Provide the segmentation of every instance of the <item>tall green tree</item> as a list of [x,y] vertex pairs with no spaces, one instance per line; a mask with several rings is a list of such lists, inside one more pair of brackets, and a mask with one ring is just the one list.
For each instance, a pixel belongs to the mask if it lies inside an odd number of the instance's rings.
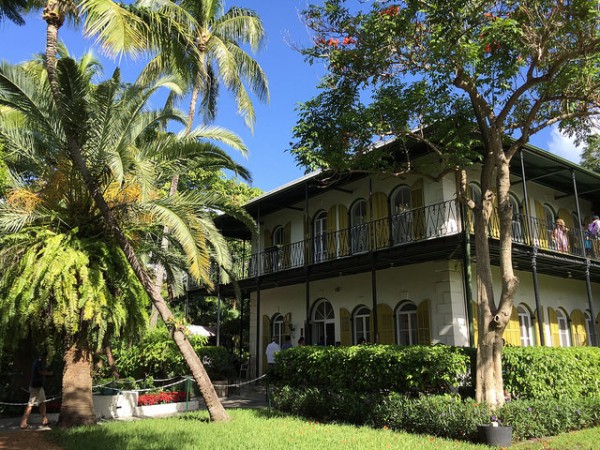
[[[19,195],[30,209],[19,215],[9,206],[20,203],[6,202],[0,221],[8,235],[30,226],[59,227],[56,233],[73,233],[114,246],[131,267],[132,260],[136,263],[138,272],[122,269],[116,273],[131,273],[145,292],[149,290],[139,278],[152,285],[148,272],[150,268],[143,263],[150,253],[163,264],[169,262],[160,253],[158,234],[164,225],[171,228],[170,242],[183,254],[176,262],[198,280],[209,283],[208,262],[213,259],[226,268],[231,264],[227,245],[212,222],[210,211],[217,207],[235,214],[239,210],[226,201],[202,190],[165,198],[156,184],[166,181],[175,168],[185,169],[199,159],[215,164],[214,160],[230,161],[223,151],[202,139],[205,134],[237,147],[244,146],[235,135],[219,128],[204,128],[192,131],[188,136],[156,133],[157,124],[173,119],[183,122],[184,116],[169,110],[154,112],[145,110],[149,97],[160,87],[175,87],[168,79],[150,87],[122,84],[118,69],[111,79],[97,86],[90,83],[91,76],[68,58],[61,58],[56,65],[61,104],[59,109],[50,92],[48,79],[39,66],[3,67],[0,73],[0,103],[14,112],[2,116],[0,136],[6,152],[9,168],[22,179],[31,195]],[[193,352],[184,354],[210,408],[222,407],[202,366]],[[95,185],[113,222],[109,227],[93,195],[72,158],[73,140],[85,156],[87,183]],[[186,345],[183,329],[166,308],[165,320],[180,349]],[[75,346],[70,354],[80,358],[73,362],[88,364],[87,355]],[[52,187],[62,185],[63,180],[73,187],[58,196]],[[123,246],[115,237],[114,228],[118,229],[127,245]],[[91,395],[91,383],[79,392]],[[54,203],[46,202],[44,196],[49,196]],[[40,215],[45,221],[35,222]]]
[[[509,321],[518,284],[512,265],[511,219],[513,213],[509,199],[511,160],[535,133],[556,124],[569,134],[585,136],[591,124],[591,118],[599,113],[600,79],[598,70],[600,43],[598,6],[596,0],[464,0],[449,2],[442,0],[377,1],[366,4],[344,0],[326,0],[323,5],[311,6],[304,14],[307,25],[315,31],[314,46],[305,52],[311,61],[324,61],[328,69],[321,94],[301,107],[293,152],[303,165],[335,168],[354,167],[401,172],[410,168],[385,151],[391,147],[370,145],[394,137],[424,142],[450,167],[462,168],[475,161],[481,161],[481,200],[477,202],[467,196],[465,170],[458,170],[460,200],[473,211],[477,259],[478,347],[476,379],[476,399],[495,406],[504,402],[501,359],[504,331]],[[490,220],[496,206],[500,223],[500,255],[501,291],[499,300],[494,297],[488,239]]]
[[[181,23],[187,39],[174,39],[175,44],[157,55],[146,67],[142,79],[150,78],[167,73],[174,74],[181,78],[189,89],[190,99],[186,127],[187,133],[192,127],[198,110],[204,123],[211,123],[216,115],[218,94],[220,82],[232,93],[239,113],[245,118],[246,125],[252,129],[255,122],[254,108],[249,92],[253,93],[259,100],[267,101],[269,97],[267,78],[259,64],[244,50],[243,45],[248,45],[254,51],[258,50],[264,40],[265,34],[262,22],[254,11],[245,8],[233,7],[225,12],[225,2],[221,0],[181,0],[173,2],[168,0],[140,0],[137,5],[149,7]],[[178,190],[180,173],[174,173],[170,185],[171,196]],[[161,290],[163,279],[162,268],[158,268],[156,276],[156,288]],[[163,250],[167,251],[169,229],[164,229],[165,237],[163,241]],[[153,327],[156,322],[156,315],[154,311],[150,321]]]
[[[89,35],[94,35],[106,51],[115,53],[144,51],[170,45],[175,40],[171,32],[178,29],[178,23],[158,14],[154,14],[146,8],[137,9],[123,6],[110,0],[85,0],[78,2],[70,0],[48,0],[44,9],[43,18],[47,24],[45,60],[50,89],[65,131],[70,159],[79,172],[106,226],[123,252],[164,322],[172,325],[174,319],[163,297],[140,262],[130,241],[119,225],[114,213],[109,206],[99,184],[90,171],[80,142],[71,129],[73,120],[64,104],[63,96],[68,93],[60,90],[56,67],[59,30],[67,17],[76,13],[75,17],[84,18],[84,32]],[[188,364],[199,386],[212,419],[217,421],[230,419],[221,404],[200,360],[185,337],[184,331],[179,327],[171,326],[171,334]]]

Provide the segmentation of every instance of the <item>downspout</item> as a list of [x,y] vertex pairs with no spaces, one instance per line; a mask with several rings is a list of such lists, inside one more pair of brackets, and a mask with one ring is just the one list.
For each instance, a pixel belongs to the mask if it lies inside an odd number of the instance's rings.
[[468,226],[466,206],[461,204],[460,212],[461,216],[461,221],[463,233],[463,277],[468,325],[469,335],[469,347],[475,347],[475,341],[473,321],[474,316],[473,309],[472,275],[471,264],[471,246],[470,231]]
[[581,248],[582,253],[586,260],[586,267],[585,271],[586,287],[588,300],[588,304],[591,316],[590,327],[590,346],[598,346],[598,337],[596,324],[594,319],[595,317],[595,312],[593,306],[593,297],[590,276],[590,258],[586,255],[585,248],[585,237],[583,231],[583,225],[581,222],[581,215],[575,172],[573,168],[571,171],[577,211],[577,215],[579,222],[578,227],[580,232]]
[[540,346],[545,346],[545,330],[543,318],[543,312],[539,294],[539,287],[537,271],[537,256],[538,250],[536,241],[533,237],[533,222],[531,218],[525,172],[524,165],[524,156],[523,158],[524,149],[521,149],[520,154],[520,158],[523,186],[523,192],[526,212],[527,230],[527,237],[533,247],[531,259],[532,274],[534,291],[534,295],[540,340]]
[[312,344],[309,316],[310,312],[310,291],[309,262],[311,241],[310,237],[309,212],[309,202],[308,181],[305,184],[305,218],[304,222],[305,250],[304,266],[305,274],[305,312],[304,329],[305,345],[308,345]]
[[260,299],[261,295],[260,284],[260,279],[261,265],[262,261],[260,257],[261,224],[260,203],[257,208],[257,222],[258,228],[256,260],[256,273],[255,277],[256,283],[256,299],[257,303],[256,312],[256,346],[255,353],[256,357],[255,366],[255,374],[258,378],[260,367],[259,363],[261,358],[261,353],[260,351],[261,347],[260,342],[261,332],[260,328],[261,324],[260,307]]
[[371,230],[369,243],[370,247],[371,273],[372,297],[372,303],[373,331],[373,343],[379,343],[378,325],[377,302],[377,282],[375,260],[376,258],[374,250],[376,244],[375,233],[376,228],[373,219],[372,179],[369,177],[369,221]]

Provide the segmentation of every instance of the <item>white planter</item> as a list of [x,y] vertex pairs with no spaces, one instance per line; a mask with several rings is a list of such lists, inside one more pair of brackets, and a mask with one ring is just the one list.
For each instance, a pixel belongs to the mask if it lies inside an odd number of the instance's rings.
[[154,417],[167,415],[179,412],[199,410],[199,400],[191,400],[187,402],[170,403],[153,405],[139,406],[134,407],[133,416],[142,418],[143,417]]
[[134,391],[123,391],[115,395],[93,395],[94,410],[96,417],[101,418],[110,419],[131,417],[133,414],[138,402],[138,393]]

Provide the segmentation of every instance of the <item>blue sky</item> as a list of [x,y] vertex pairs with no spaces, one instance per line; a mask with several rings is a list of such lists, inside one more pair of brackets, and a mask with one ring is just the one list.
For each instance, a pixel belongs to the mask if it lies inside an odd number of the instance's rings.
[[[316,86],[322,73],[322,67],[309,65],[294,47],[311,45],[310,36],[300,20],[299,12],[307,6],[307,0],[228,0],[225,7],[241,6],[255,10],[263,21],[267,34],[266,45],[255,56],[269,79],[271,102],[267,105],[255,102],[257,120],[253,134],[245,127],[242,119],[236,115],[234,103],[226,91],[222,89],[216,124],[232,130],[241,136],[249,149],[248,159],[235,158],[251,171],[253,178],[253,185],[266,191],[271,190],[302,175],[304,169],[297,167],[292,156],[286,151],[292,138],[292,129],[296,122],[298,103],[308,100],[317,93]],[[7,21],[0,23],[0,59],[15,63],[29,59],[32,55],[43,52],[45,40],[45,25],[38,12],[27,17],[27,25],[18,27]],[[570,141],[555,130],[548,130],[532,138],[533,144],[578,163],[580,152]],[[100,56],[100,50],[82,37],[81,31],[70,25],[65,25],[59,34],[72,54],[78,57],[89,48]],[[142,62],[124,58],[119,63],[125,78],[132,81],[139,72]],[[109,76],[116,62],[104,59],[105,75]]]

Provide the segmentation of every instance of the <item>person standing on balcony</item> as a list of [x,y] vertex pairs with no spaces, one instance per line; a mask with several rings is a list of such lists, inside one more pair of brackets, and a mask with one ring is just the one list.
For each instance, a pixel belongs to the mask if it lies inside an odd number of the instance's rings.
[[565,225],[564,220],[560,218],[556,220],[556,224],[554,229],[552,233],[552,237],[555,249],[561,252],[569,252],[569,246],[568,235],[569,229]]
[[588,255],[591,256],[598,257],[600,254],[600,217],[594,214],[592,222],[588,226],[587,240],[589,241],[589,251],[593,250],[594,255]]

